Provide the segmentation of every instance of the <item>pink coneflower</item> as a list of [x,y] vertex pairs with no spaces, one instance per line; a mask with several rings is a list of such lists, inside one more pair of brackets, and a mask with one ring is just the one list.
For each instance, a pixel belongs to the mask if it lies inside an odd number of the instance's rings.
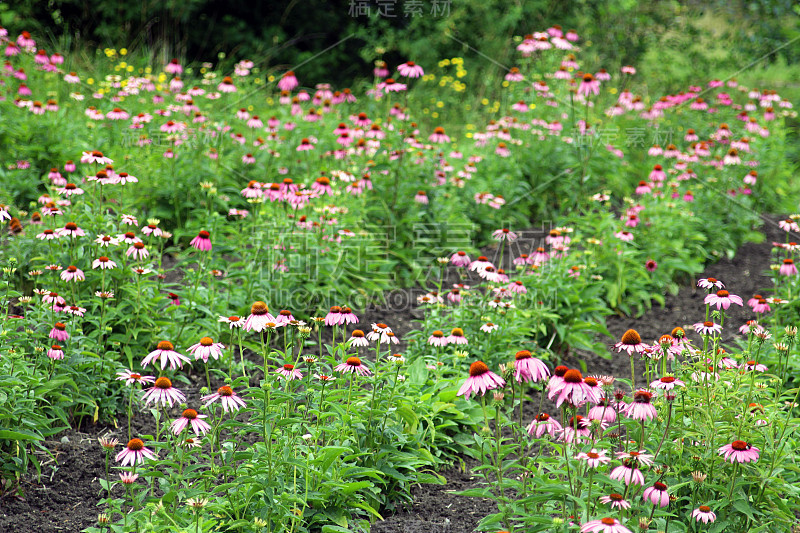
[[281,310],[276,317],[275,323],[281,325],[287,325],[294,321],[295,319],[292,314],[290,310]]
[[444,128],[440,127],[436,127],[433,132],[428,138],[429,141],[436,143],[446,143],[450,142],[450,138],[445,132]]
[[221,83],[217,85],[217,90],[222,93],[232,93],[237,91],[237,89],[233,83],[232,78],[228,76],[223,78]]
[[602,464],[607,464],[612,460],[607,456],[606,456],[604,451],[599,451],[593,447],[590,452],[583,452],[576,455],[575,458],[579,460],[585,460],[589,468],[595,469]]
[[520,350],[515,355],[515,379],[519,382],[526,382],[531,381],[536,383],[545,379],[551,374],[548,368],[541,360],[533,357],[530,351],[526,350]]
[[170,428],[174,435],[178,435],[186,428],[190,425],[195,434],[202,435],[211,430],[211,426],[201,419],[207,418],[207,415],[198,414],[196,410],[192,409],[185,409],[183,412],[181,417],[172,422]]
[[618,232],[614,234],[617,238],[625,242],[630,242],[632,241],[634,237],[632,233],[628,231],[624,230]]
[[645,269],[649,272],[653,272],[657,269],[658,265],[656,261],[651,259],[648,259],[645,263]]
[[634,352],[639,354],[647,352],[649,348],[644,342],[643,344],[641,337],[637,331],[629,328],[623,335],[620,341],[613,346],[620,352],[624,351],[628,353],[629,356],[633,356]]
[[458,267],[468,267],[472,261],[466,253],[462,251],[458,251],[452,255],[450,259],[450,263]]
[[340,321],[340,325],[347,324],[355,324],[359,322],[359,318],[355,315],[350,307],[343,306],[341,309]]
[[136,438],[129,440],[129,441],[124,449],[116,455],[115,460],[121,463],[122,466],[130,465],[134,466],[140,463],[144,463],[146,459],[156,459],[156,454],[151,450],[145,447],[143,440]]
[[600,398],[596,405],[589,410],[588,417],[591,420],[599,420],[610,424],[616,421],[617,417],[617,412],[611,401],[605,398]]
[[282,367],[277,369],[275,372],[284,378],[288,381],[302,379],[303,374],[291,364],[284,364]]
[[735,440],[730,444],[720,447],[718,450],[719,455],[724,455],[724,459],[732,463],[736,462],[741,463],[754,462],[759,459],[759,449],[750,445],[746,442],[741,440]]
[[482,331],[486,333],[490,333],[495,331],[499,329],[498,325],[491,322],[485,322],[479,329]]
[[212,248],[212,244],[210,240],[210,235],[209,231],[201,230],[195,238],[190,241],[190,245],[196,249],[202,251],[210,251]]
[[99,234],[94,241],[96,243],[101,247],[117,246],[120,241],[116,237],[108,236],[110,235]]
[[472,261],[469,265],[469,271],[476,271],[480,273],[482,271],[488,267],[494,268],[494,265],[490,262],[486,256],[479,256],[476,260]]
[[705,505],[701,505],[693,511],[692,516],[698,522],[702,521],[704,524],[713,523],[716,519],[716,514],[712,512],[710,507]]
[[507,240],[505,241],[512,242],[517,239],[518,235],[506,228],[496,230],[492,235],[494,239],[500,241]]
[[270,314],[267,305],[262,301],[255,301],[251,307],[251,313],[243,324],[243,328],[245,331],[249,331],[253,330],[257,332],[261,332],[265,328],[268,323],[277,323],[277,319]]
[[628,460],[635,461],[636,464],[646,466],[652,466],[655,457],[644,450],[634,451],[633,450],[628,452],[622,451],[616,453],[616,459],[624,461]]
[[84,194],[84,190],[80,188],[74,183],[66,183],[64,186],[56,191],[57,193],[68,197],[74,195],[78,196]]
[[210,356],[217,360],[222,356],[222,352],[225,348],[222,343],[216,343],[209,337],[203,337],[200,342],[191,346],[188,350],[189,353],[194,354],[196,360],[202,359],[206,364]]
[[78,237],[85,236],[85,232],[80,228],[73,222],[67,222],[63,228],[59,228],[56,232],[60,238],[64,236],[74,238]]
[[612,493],[608,495],[600,497],[599,499],[601,503],[610,504],[612,509],[628,509],[632,506],[628,501],[624,499],[623,495],[616,493]]
[[54,344],[48,349],[47,354],[48,357],[53,360],[60,360],[64,359],[64,353],[62,347],[59,345]]
[[102,152],[96,150],[94,151],[83,151],[80,161],[82,163],[105,165],[112,164],[113,160],[109,158],[104,156]]
[[53,327],[49,333],[48,337],[55,340],[60,342],[64,342],[68,340],[70,336],[68,332],[66,332],[66,325],[60,322],[56,322]]
[[341,307],[337,306],[332,306],[329,311],[324,318],[324,324],[327,326],[334,326],[340,324],[341,312]]
[[798,271],[795,265],[793,260],[789,258],[783,260],[783,262],[779,270],[779,274],[785,276],[792,276],[797,275]]
[[178,295],[174,293],[170,292],[167,294],[171,301],[171,304],[175,306],[180,306],[180,300]]
[[448,343],[448,339],[441,330],[434,330],[428,340],[428,344],[438,347],[445,347]]
[[423,76],[424,72],[421,66],[417,65],[412,61],[409,61],[405,63],[398,66],[397,69],[398,73],[402,76],[410,78],[417,78]]
[[632,533],[629,529],[624,526],[615,518],[606,517],[598,520],[589,521],[580,528],[581,533]]
[[535,417],[527,428],[528,434],[533,437],[540,438],[545,434],[547,434],[554,438],[555,438],[562,433],[563,429],[560,423],[556,420],[550,417],[550,415],[546,413],[542,413]]
[[71,265],[61,272],[60,277],[63,281],[67,282],[74,281],[85,281],[85,276],[84,272],[73,265]]
[[294,88],[298,87],[299,83],[293,71],[286,71],[278,82],[277,86],[279,90],[284,91],[291,92]]
[[644,485],[644,477],[641,471],[633,466],[633,462],[629,460],[624,460],[623,464],[613,469],[609,477],[612,480],[622,481],[627,485],[635,484]]
[[715,305],[719,309],[721,308],[727,310],[730,306],[732,302],[738,305],[743,306],[742,298],[736,295],[731,294],[726,290],[722,289],[715,293],[711,293],[706,296],[703,303],[710,305]]
[[550,393],[551,397],[555,397],[556,405],[559,406],[565,401],[577,406],[587,399],[587,386],[584,381],[580,371],[576,369],[569,369],[564,373],[560,384],[551,388]]
[[414,197],[414,201],[421,204],[426,205],[430,202],[429,201],[426,191],[418,191]]
[[139,477],[139,475],[134,473],[128,472],[119,472],[120,480],[121,483],[126,486],[132,485]]
[[361,330],[354,330],[351,334],[350,345],[356,347],[365,347],[369,345],[369,341],[365,337],[365,333]]
[[703,288],[711,290],[715,288],[718,289],[723,289],[724,285],[721,281],[712,277],[707,278],[703,278],[698,281],[697,286]]
[[225,323],[229,325],[229,329],[240,328],[244,325],[245,321],[243,317],[236,316],[232,316],[224,317],[220,316],[218,322]]
[[634,394],[633,402],[630,403],[625,410],[626,416],[635,420],[645,421],[653,419],[657,416],[657,412],[655,408],[651,403],[653,395],[651,392],[644,390],[637,390]]
[[345,362],[338,365],[334,368],[335,371],[345,373],[354,373],[363,376],[370,376],[372,373],[366,366],[362,364],[361,359],[357,357],[349,357]]
[[523,81],[524,77],[521,73],[518,67],[511,67],[507,73],[504,78],[507,81],[512,82],[516,82]]
[[178,60],[173,58],[164,68],[164,73],[179,75],[183,72],[183,68],[180,64]]
[[152,387],[145,392],[142,397],[146,406],[152,402],[163,405],[168,405],[172,407],[173,403],[185,402],[185,397],[183,393],[172,386],[171,380],[162,376],[157,379]]
[[449,344],[464,345],[469,344],[464,334],[463,329],[459,328],[453,328],[450,335],[447,337],[447,341]]
[[673,376],[664,376],[650,383],[650,387],[655,389],[666,390],[672,390],[676,387],[685,387],[685,383],[682,381],[677,379]]
[[127,369],[121,372],[117,372],[117,376],[116,380],[126,381],[126,385],[130,385],[134,383],[137,383],[141,385],[152,383],[157,379],[153,376],[145,376],[137,372],[134,372]]
[[721,334],[722,327],[718,324],[711,321],[697,322],[693,326],[696,332],[705,335],[717,335]]
[[498,388],[503,388],[506,382],[498,375],[490,371],[487,365],[481,361],[475,361],[470,365],[469,376],[459,390],[457,396],[463,395],[467,401],[471,394],[480,392],[482,396],[488,391]]
[[[83,317],[86,312],[86,308],[74,305],[70,305],[72,306],[67,306],[63,308],[63,312],[77,316]],[[54,309],[55,311],[55,306]]]
[[201,397],[201,401],[205,401],[204,408],[218,400],[220,401],[224,412],[235,411],[242,407],[246,406],[244,400],[235,393],[230,386],[225,385],[225,386],[220,387],[216,393]]
[[43,294],[43,303],[51,303],[58,306],[64,306],[66,302],[64,298],[57,293],[52,291],[48,292],[45,291],[45,294]]
[[92,266],[93,269],[113,269],[117,267],[116,263],[105,256],[100,256],[99,258],[93,261]]
[[645,501],[649,501],[653,504],[663,508],[669,505],[670,498],[665,484],[660,482],[655,482],[652,486],[644,490],[643,494],[643,498]]
[[795,220],[791,218],[787,218],[787,219],[779,221],[778,224],[780,228],[787,232],[800,232],[800,226]]
[[594,78],[592,74],[587,73],[582,76],[581,82],[577,90],[577,94],[580,96],[589,96],[590,94],[597,95],[599,94],[600,82]]
[[138,241],[140,242],[135,242],[130,246],[126,252],[126,256],[131,257],[135,259],[141,260],[146,259],[149,255],[149,253],[144,244],[145,243]]
[[183,355],[175,351],[172,343],[168,341],[160,341],[157,346],[157,349],[152,352],[145,357],[140,365],[144,368],[149,364],[154,363],[160,359],[161,369],[164,370],[169,362],[171,370],[182,367],[183,363],[190,363],[190,359]]

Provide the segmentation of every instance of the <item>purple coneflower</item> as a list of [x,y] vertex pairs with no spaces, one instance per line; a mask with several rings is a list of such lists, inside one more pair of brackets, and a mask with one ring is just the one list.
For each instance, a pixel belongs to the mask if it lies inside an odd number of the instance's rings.
[[187,351],[194,354],[196,360],[202,359],[207,364],[209,357],[213,357],[216,360],[222,356],[222,351],[226,347],[221,343],[216,343],[209,337],[203,337],[199,343],[191,346]]
[[122,466],[130,465],[134,466],[138,463],[144,463],[146,459],[156,459],[155,453],[151,450],[145,447],[143,440],[136,438],[132,438],[128,443],[124,449],[116,455],[115,460],[121,462]]
[[459,328],[453,328],[450,335],[447,337],[447,341],[449,344],[464,345],[469,344],[464,334],[463,329]]
[[681,387],[685,387],[685,383],[677,379],[673,376],[664,376],[650,383],[650,387],[655,389],[668,390],[672,390],[677,386]]
[[704,298],[704,303],[710,305],[715,305],[719,309],[721,308],[727,310],[732,303],[743,306],[742,298],[736,295],[731,294],[726,290],[722,289],[717,291],[716,293],[710,293]]
[[242,407],[246,406],[244,400],[235,393],[230,386],[225,385],[219,388],[217,392],[209,395],[203,396],[200,400],[206,402],[204,408],[218,400],[220,401],[224,412],[235,411]]
[[702,521],[704,524],[713,523],[716,519],[716,514],[712,512],[710,507],[705,505],[701,505],[693,511],[692,516],[698,522]]
[[657,416],[657,412],[655,408],[651,403],[652,393],[645,390],[637,390],[634,394],[634,400],[628,406],[625,412],[626,416],[635,420],[639,420],[643,421],[653,419]]
[[278,321],[269,312],[268,306],[262,301],[255,301],[251,307],[251,313],[243,324],[243,330],[248,331],[253,330],[260,333],[265,327],[267,323],[275,323]]
[[282,367],[277,369],[275,372],[284,378],[288,381],[302,379],[303,374],[291,364],[284,364]]
[[660,482],[655,482],[652,486],[644,490],[643,495],[643,499],[650,502],[654,505],[661,507],[665,507],[669,505],[669,495],[667,491],[667,485]]
[[212,248],[212,244],[210,240],[210,235],[209,231],[201,230],[195,238],[190,241],[190,245],[196,249],[202,251],[210,251]]
[[588,452],[583,452],[576,455],[575,458],[581,460],[585,460],[589,468],[593,468],[595,469],[602,464],[607,464],[612,460],[604,454],[606,453],[593,448]]
[[352,330],[350,341],[350,345],[356,347],[365,347],[369,345],[369,341],[365,337],[365,333],[361,330]]
[[126,385],[130,385],[134,383],[138,383],[142,385],[153,383],[157,379],[153,376],[145,376],[139,373],[131,371],[127,369],[121,372],[117,372],[117,380],[121,380],[126,382]]
[[47,354],[48,357],[53,360],[60,360],[64,359],[64,353],[62,348],[60,345],[54,344],[48,349]]
[[719,455],[724,455],[724,459],[732,463],[737,462],[739,463],[754,462],[759,459],[759,449],[750,445],[746,442],[741,440],[736,440],[731,443],[721,447],[718,450]]
[[202,435],[211,430],[211,426],[201,419],[207,418],[207,415],[198,414],[196,410],[192,409],[185,409],[183,412],[181,417],[172,422],[170,429],[176,435],[180,434],[189,424],[196,434]]
[[623,464],[613,469],[609,476],[611,480],[623,481],[626,485],[635,484],[644,485],[644,477],[641,471],[633,466],[633,462],[627,459]]
[[610,504],[612,509],[628,509],[632,506],[628,501],[624,499],[623,495],[616,493],[612,493],[605,496],[600,497],[599,499],[601,503]]
[[637,331],[629,328],[622,336],[621,340],[614,346],[618,352],[626,351],[631,356],[635,353],[644,353],[648,351],[648,346],[644,343],[642,341],[641,337]]
[[542,413],[535,417],[527,428],[528,434],[537,438],[541,438],[546,433],[555,439],[563,430],[561,424],[546,413]]
[[536,383],[547,378],[550,374],[548,367],[540,360],[533,357],[530,351],[526,350],[520,350],[515,355],[515,379],[519,382],[526,382],[531,381]]
[[174,347],[170,341],[160,341],[157,346],[157,349],[152,352],[145,357],[141,364],[143,368],[152,362],[153,363],[160,359],[161,366],[162,370],[166,368],[168,361],[172,370],[182,367],[183,363],[189,363],[190,359],[174,350]]
[[580,533],[632,533],[629,529],[622,525],[617,519],[608,517],[597,520],[590,521],[581,526]]
[[463,395],[467,401],[471,394],[480,392],[482,396],[488,391],[498,388],[503,388],[506,382],[498,375],[490,371],[487,365],[481,361],[475,361],[470,365],[469,376],[459,390],[457,396]]
[[698,287],[708,289],[710,290],[715,288],[718,289],[723,289],[724,285],[721,281],[712,277],[707,278],[703,278],[697,282]]
[[361,359],[357,357],[350,357],[343,363],[337,365],[333,370],[344,373],[354,373],[363,376],[370,376],[372,373],[366,366],[362,364]]
[[450,261],[454,266],[461,267],[467,267],[470,265],[471,261],[469,257],[466,253],[462,251],[458,251],[451,256]]
[[60,322],[56,322],[53,327],[49,333],[48,337],[52,339],[56,340],[60,342],[64,342],[68,340],[70,336],[68,332],[66,332],[66,325]]
[[146,406],[152,402],[158,403],[172,407],[173,403],[186,401],[183,393],[172,386],[171,380],[162,376],[155,380],[154,386],[147,390],[142,397]]
[[711,321],[697,322],[693,326],[696,332],[705,335],[717,335],[721,334],[722,327],[719,325]]

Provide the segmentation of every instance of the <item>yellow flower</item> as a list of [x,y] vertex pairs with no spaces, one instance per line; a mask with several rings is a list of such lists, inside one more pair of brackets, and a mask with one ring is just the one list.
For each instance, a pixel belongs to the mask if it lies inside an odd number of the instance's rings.
[[448,59],[444,59],[440,61],[439,61],[438,65],[441,69],[442,68],[450,65],[450,60]]
[[481,101],[481,104],[485,106],[489,104],[489,100],[487,98],[483,98]]
[[200,72],[201,74],[205,74],[207,70],[205,67],[201,67]]
[[440,101],[437,101],[435,105],[436,105],[437,108],[441,108],[444,107],[444,102]]
[[167,77],[165,73],[161,72],[158,76],[157,81],[160,83],[164,83],[167,81]]
[[445,78],[442,78],[439,82],[439,86],[441,87],[445,87],[447,84],[447,82]]
[[505,79],[502,83],[502,86],[505,88],[509,86],[510,84],[510,82],[506,80]]
[[613,87],[612,87],[610,88],[609,89],[609,93],[613,94],[617,94],[617,88]]
[[93,78],[89,78],[85,81],[90,85],[93,85],[95,81],[94,80]]
[[464,70],[459,69],[458,71],[457,69],[456,76],[459,78],[466,76],[467,72],[468,71]]
[[423,108],[423,114],[429,114],[430,112],[431,111],[427,108]]
[[134,68],[133,65],[128,65],[126,69],[127,72],[133,72]]
[[127,65],[127,63],[123,61],[118,64],[118,66],[121,68],[125,68]]
[[463,65],[463,59],[460,57],[454,57],[456,58],[451,58],[451,60],[452,64],[457,65]]
[[467,130],[474,130],[475,128],[476,127],[472,124],[467,124],[466,127]]
[[254,108],[254,106],[253,105],[249,105],[247,109],[248,109],[248,111],[252,112]]
[[145,67],[144,71],[146,74],[150,74],[152,72],[152,68],[150,66],[146,66],[148,67]]
[[268,82],[273,82],[275,80],[275,76],[273,75],[271,75],[267,78]]
[[436,112],[434,112],[431,114],[432,118],[438,118],[439,116],[440,115]]
[[274,103],[274,99],[272,98],[267,98],[267,105],[273,105]]
[[468,132],[464,135],[468,138],[472,138],[473,137],[473,133],[472,132]]
[[536,104],[532,103],[527,107],[532,110],[536,108]]
[[119,54],[122,56],[123,56],[127,55],[127,51],[128,52],[126,48],[122,48],[119,50]]

